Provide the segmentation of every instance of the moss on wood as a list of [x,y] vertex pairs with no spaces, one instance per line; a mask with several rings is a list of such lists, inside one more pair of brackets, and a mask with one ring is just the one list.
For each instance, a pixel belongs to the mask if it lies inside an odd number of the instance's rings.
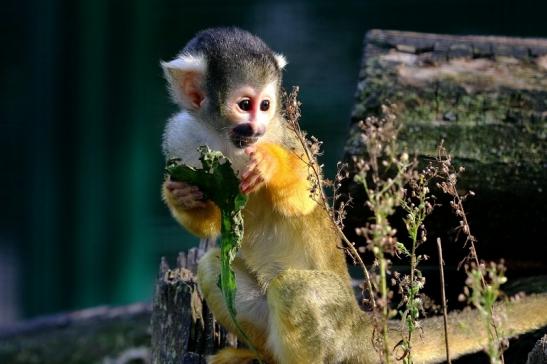
[[[422,163],[435,156],[441,139],[452,156],[455,165],[466,167],[458,187],[475,191],[477,196],[467,202],[473,229],[480,241],[479,248],[485,253],[484,258],[506,257],[530,262],[542,254],[547,255],[547,247],[536,242],[546,240],[547,212],[547,157],[547,40],[494,37],[454,36],[375,30],[367,34],[362,65],[359,75],[351,128],[346,147],[347,158],[365,153],[356,122],[378,114],[382,104],[394,104],[401,127],[399,138],[401,148],[419,157]],[[347,187],[356,198],[347,228],[350,235],[353,228],[362,224],[366,211],[362,205],[363,194],[355,184]],[[446,235],[458,222],[450,218],[450,212],[441,210],[441,217],[431,217],[429,224],[434,226],[431,232]],[[534,271],[545,273],[547,266],[539,264],[540,269]],[[515,243],[521,244],[522,249],[515,249]]]
[[141,304],[119,308],[97,308],[78,312],[68,315],[58,315],[45,320],[40,320],[28,322],[19,328],[14,328],[13,335],[6,331],[0,338],[0,363],[21,364],[65,364],[104,363],[131,349],[140,348],[141,361],[133,361],[137,363],[145,363],[150,345],[150,335],[149,326],[151,305]]

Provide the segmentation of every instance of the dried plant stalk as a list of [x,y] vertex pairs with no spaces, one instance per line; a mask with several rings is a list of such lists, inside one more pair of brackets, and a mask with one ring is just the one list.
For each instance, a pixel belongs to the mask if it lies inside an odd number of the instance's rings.
[[439,259],[439,267],[441,287],[442,302],[443,316],[443,321],[445,340],[445,344],[447,363],[451,364],[450,354],[449,350],[448,327],[448,322],[447,305],[445,289],[444,270],[444,262],[442,252],[441,238],[437,238],[437,243]]
[[[300,103],[297,99],[298,87],[293,87],[291,92],[283,95],[285,120],[300,146],[298,156],[308,165],[311,187],[310,195],[325,209],[332,223],[345,245],[345,250],[361,268],[365,277],[368,296],[375,315],[375,333],[380,333],[380,338],[375,334],[374,341],[383,344],[378,349],[381,361],[389,363],[392,356],[388,343],[387,322],[397,313],[388,306],[393,293],[388,287],[388,276],[391,263],[387,256],[398,256],[402,254],[410,258],[410,274],[402,278],[396,271],[393,276],[399,283],[399,288],[403,296],[401,316],[407,333],[398,345],[404,349],[404,355],[398,359],[408,364],[412,363],[411,341],[413,332],[419,327],[419,312],[423,310],[420,291],[426,281],[417,267],[420,260],[428,258],[417,254],[416,249],[426,240],[425,219],[433,209],[432,197],[428,187],[433,179],[439,180],[437,186],[451,198],[450,205],[459,219],[458,229],[466,236],[464,246],[469,246],[469,253],[460,265],[465,264],[471,291],[467,289],[469,301],[484,313],[483,317],[489,329],[489,345],[487,351],[493,363],[503,363],[503,343],[498,332],[492,305],[499,295],[498,286],[504,281],[503,269],[485,269],[485,264],[480,262],[476,249],[477,238],[472,234],[463,205],[464,199],[475,194],[471,191],[461,196],[456,187],[458,175],[463,169],[455,170],[448,155],[441,142],[436,160],[423,171],[416,171],[417,161],[409,162],[409,155],[396,150],[397,129],[393,109],[383,106],[381,118],[370,117],[359,124],[362,130],[362,141],[367,149],[367,156],[352,159],[356,170],[355,181],[363,185],[367,195],[367,205],[374,216],[364,227],[356,229],[357,235],[363,236],[367,243],[366,248],[373,253],[379,273],[372,278],[355,246],[342,231],[346,208],[351,199],[346,202],[339,202],[339,188],[342,180],[348,176],[346,165],[338,164],[338,172],[334,181],[323,179],[322,166],[316,162],[322,143],[313,136],[308,137],[301,129],[298,122],[300,117]],[[401,209],[407,213],[404,221],[412,245],[408,249],[397,240],[396,232],[387,220],[397,209]],[[447,322],[447,313],[441,241],[437,239],[438,251],[447,360],[450,364]],[[333,196],[331,204],[323,188],[332,188]],[[494,281],[495,289],[489,289]]]
[[[397,129],[395,123],[395,115],[390,107],[383,106],[381,117],[370,116],[365,121],[358,123],[361,130],[361,140],[366,149],[366,156],[354,157],[353,161],[356,169],[354,181],[362,185],[366,194],[366,205],[372,213],[370,220],[362,227],[356,229],[356,233],[364,238],[366,242],[366,248],[374,254],[375,264],[378,268],[378,274],[374,277],[377,289],[377,308],[374,315],[375,323],[375,334],[380,334],[376,338],[380,345],[375,346],[382,362],[389,363],[392,357],[392,349],[388,345],[388,321],[396,315],[396,310],[391,309],[390,304],[393,294],[392,290],[388,286],[388,277],[391,265],[390,257],[399,255],[404,247],[397,239],[396,232],[389,220],[396,210],[404,205],[406,193],[405,187],[415,175],[414,171],[415,163],[409,161],[408,154],[404,153],[399,155],[396,146]],[[409,356],[409,345],[404,344],[410,341],[403,341],[402,346],[404,350],[403,358],[408,362]],[[409,202],[409,215],[415,211]],[[416,236],[421,224],[421,220],[416,227]],[[418,222],[413,217],[411,222]],[[408,302],[416,303],[415,299]],[[412,314],[406,317],[416,317]],[[406,253],[410,254],[405,248]]]
[[463,264],[468,277],[464,289],[464,294],[460,296],[460,300],[467,300],[481,313],[488,335],[488,345],[486,351],[492,364],[504,363],[503,352],[508,344],[499,330],[497,322],[499,318],[494,311],[494,304],[501,295],[500,285],[506,282],[504,262],[498,264],[481,262],[477,254],[476,245],[477,239],[472,233],[463,204],[466,199],[475,195],[473,190],[461,196],[456,187],[459,174],[465,170],[462,166],[458,170],[453,166],[451,157],[446,150],[441,142],[436,160],[438,165],[434,173],[441,181],[436,185],[451,198],[450,205],[459,220],[458,230],[464,234],[465,238],[464,247],[469,244],[469,254],[460,262],[459,267]]
[[[330,204],[323,188],[326,184],[322,177],[322,166],[315,162],[317,157],[320,153],[321,142],[312,136],[308,139],[305,133],[300,129],[299,120],[301,115],[300,108],[301,104],[297,98],[300,87],[293,87],[289,94],[284,93],[283,97],[284,105],[284,116],[288,124],[289,129],[294,133],[298,141],[301,145],[305,155],[300,157],[308,165],[312,187],[311,196],[318,196],[320,205],[325,209],[331,219],[332,223],[345,245],[346,250],[356,264],[360,266],[366,279],[366,283],[371,301],[372,307],[376,307],[370,275],[363,261],[356,248],[354,243],[349,240],[343,231],[343,219],[345,215],[344,209],[346,205],[342,205],[340,209],[336,209]],[[337,182],[334,186],[334,193],[336,194],[338,186]]]

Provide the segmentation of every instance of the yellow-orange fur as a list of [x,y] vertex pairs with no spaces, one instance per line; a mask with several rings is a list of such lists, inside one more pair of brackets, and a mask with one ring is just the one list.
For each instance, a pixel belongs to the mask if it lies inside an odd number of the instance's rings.
[[[271,310],[271,325],[277,332],[278,343],[272,343],[276,348],[278,363],[288,364],[305,363],[338,363],[371,364],[380,362],[378,353],[372,345],[373,330],[374,326],[370,314],[361,311],[356,302],[352,293],[338,276],[326,271],[298,270],[287,270],[272,281],[268,294],[268,300]],[[503,303],[495,307],[495,314],[506,319],[499,322],[498,329],[502,336],[509,337],[547,326],[547,293],[526,297],[516,302]],[[466,310],[449,314],[449,344],[452,358],[482,350],[487,344],[487,335],[484,322],[476,310]],[[417,364],[439,363],[446,359],[442,316],[419,321],[423,329],[416,332],[412,340],[412,361]],[[393,321],[389,326],[389,347],[394,348],[402,338],[401,323]],[[391,360],[395,362],[402,352],[394,350]]]
[[[349,287],[349,278],[343,250],[338,247],[339,238],[332,226],[327,213],[310,195],[310,183],[308,179],[308,166],[303,160],[302,150],[281,125],[282,120],[273,120],[263,140],[255,145],[255,160],[264,182],[262,188],[250,194],[248,203],[244,210],[245,232],[235,267],[238,284],[236,303],[238,318],[247,334],[264,359],[272,358],[273,354],[266,343],[269,333],[269,311],[266,299],[269,284],[278,274],[289,269],[308,269],[329,271],[339,277]],[[211,251],[201,259],[198,269],[198,281],[208,303],[218,320],[225,326],[235,332],[217,285],[219,264],[217,251]],[[185,210],[178,208],[168,190],[164,187],[164,198],[176,219],[190,231],[199,236],[218,233],[218,216],[210,210],[198,209]],[[231,350],[216,355],[210,362],[229,362],[228,357],[236,355],[237,351]],[[255,299],[245,301],[245,296],[251,296]],[[244,276],[245,282],[240,281]]]
[[[370,315],[360,310],[350,286],[343,250],[338,247],[339,238],[325,210],[310,197],[307,165],[302,161],[301,153],[291,138],[270,132],[256,147],[255,159],[264,182],[263,187],[252,193],[244,212],[245,230],[241,248],[233,265],[237,281],[236,307],[238,321],[262,359],[267,363],[293,364],[306,363],[341,363],[370,364],[378,362],[378,353],[372,346],[373,326]],[[224,299],[218,287],[219,261],[218,250],[211,250],[201,260],[198,267],[198,281],[205,298],[216,318],[230,331],[237,332],[225,306]],[[485,345],[486,335],[476,312],[450,314],[450,348],[453,357],[480,350]],[[423,334],[413,335],[413,358],[415,363],[433,363],[445,360],[443,329],[440,318],[422,320]],[[518,304],[507,306],[508,318],[516,334],[547,325],[547,295],[527,298]],[[164,189],[165,200],[178,221],[198,236],[210,236],[219,232],[218,208],[210,203],[204,208],[181,210],[174,205],[168,190]],[[251,363],[255,353],[246,349],[228,348],[209,358],[208,363]],[[393,323],[390,338],[392,348],[401,339],[400,323]]]
[[208,364],[252,364],[254,359],[256,359],[256,355],[253,351],[248,349],[244,349],[226,348],[216,355],[208,358]]
[[206,207],[197,207],[190,209],[184,209],[180,207],[175,203],[174,198],[163,183],[162,191],[162,196],[164,200],[170,208],[173,217],[190,232],[195,235],[201,237],[209,237],[217,235],[220,231],[220,210],[212,201],[205,201]]
[[284,216],[306,215],[317,206],[317,202],[309,197],[311,188],[310,183],[307,178],[308,174],[307,166],[302,161],[303,157],[288,151],[280,145],[265,142],[258,145],[256,149],[257,160],[263,161],[259,165],[259,169],[266,183],[266,190],[272,207],[280,212]]
[[[301,363],[378,363],[378,357],[372,346],[373,327],[370,316],[359,309],[351,288],[343,251],[338,247],[339,237],[326,211],[311,198],[307,163],[303,161],[302,147],[286,126],[280,115],[279,101],[282,70],[286,64],[284,57],[275,53],[257,37],[236,28],[216,28],[198,33],[174,60],[162,63],[172,97],[182,110],[169,119],[164,132],[163,149],[167,158],[179,158],[185,164],[199,167],[198,146],[205,145],[222,152],[231,159],[233,168],[240,173],[242,190],[251,194],[244,211],[245,229],[242,245],[233,264],[237,282],[236,305],[237,319],[261,358],[268,363],[292,364]],[[175,182],[165,182],[163,190],[164,199],[176,220],[193,233],[201,237],[218,235],[220,222],[219,209],[211,202],[202,203],[199,192]],[[219,272],[219,250],[212,250],[202,257],[198,267],[199,285],[214,315],[225,327],[236,332],[217,284]],[[437,320],[424,320],[424,340],[414,335],[414,363],[426,363],[442,360],[442,330]],[[516,318],[516,327],[521,331],[545,323],[547,302],[544,295],[515,308],[510,315]],[[452,317],[451,345],[455,356],[470,350],[478,350],[484,341],[484,335],[477,331],[461,333],[458,314]],[[210,363],[249,363],[255,355],[251,350],[228,348],[209,358]],[[475,314],[471,314],[462,321],[471,325],[478,320]],[[399,341],[396,331],[389,337]]]

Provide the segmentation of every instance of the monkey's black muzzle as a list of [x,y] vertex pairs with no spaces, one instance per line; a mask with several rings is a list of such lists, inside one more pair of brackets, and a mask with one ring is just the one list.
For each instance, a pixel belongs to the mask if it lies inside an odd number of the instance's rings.
[[246,124],[241,124],[235,127],[231,130],[230,138],[234,145],[238,148],[242,149],[257,142],[260,136],[264,135],[264,130],[256,128],[250,123],[244,123]]

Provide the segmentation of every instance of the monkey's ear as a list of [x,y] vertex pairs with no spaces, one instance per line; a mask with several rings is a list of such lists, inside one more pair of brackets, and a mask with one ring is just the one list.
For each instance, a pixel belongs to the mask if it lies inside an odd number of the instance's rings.
[[275,58],[279,68],[280,69],[282,70],[288,63],[284,55],[276,53],[274,53],[274,58]]
[[205,97],[204,83],[206,68],[206,61],[204,57],[200,55],[197,56],[193,55],[183,54],[169,62],[160,62],[169,85],[171,96],[174,102],[189,110],[195,110],[199,109]]

